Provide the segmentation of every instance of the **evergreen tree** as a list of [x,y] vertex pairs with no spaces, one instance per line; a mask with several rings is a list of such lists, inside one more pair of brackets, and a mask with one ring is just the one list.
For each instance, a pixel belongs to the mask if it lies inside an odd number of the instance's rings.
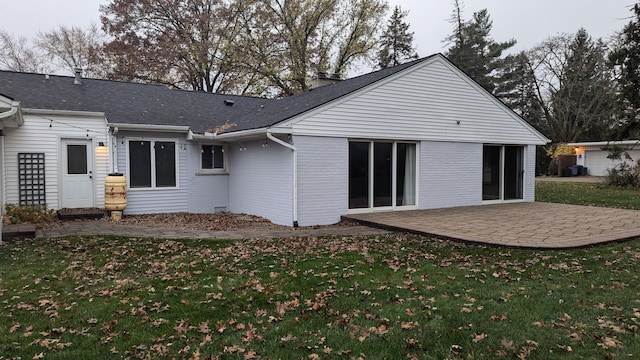
[[553,117],[549,124],[558,141],[565,142],[605,140],[613,120],[613,83],[605,60],[606,46],[600,41],[593,41],[584,28],[580,29],[575,35],[569,46],[565,64],[559,80],[558,90],[551,93],[551,100],[553,111]]
[[486,8],[473,14],[473,19],[469,21],[462,20],[462,7],[459,1],[454,1],[454,11],[451,21],[454,25],[454,32],[446,40],[453,44],[446,54],[448,58],[488,91],[493,93],[500,81],[500,76],[507,65],[505,60],[502,56],[504,51],[512,47],[517,42],[513,39],[505,42],[495,42],[490,36],[492,22]]
[[388,21],[387,26],[381,37],[381,47],[378,53],[379,65],[380,69],[399,65],[405,62],[412,60],[417,59],[418,55],[415,50],[413,45],[414,37],[414,33],[409,31],[409,25],[405,21],[408,12],[402,11],[399,6],[395,6],[392,14]]
[[545,120],[544,113],[540,102],[537,97],[535,83],[535,75],[530,66],[530,61],[525,51],[513,56],[509,56],[505,58],[505,64],[503,71],[500,75],[500,81],[495,88],[494,93],[498,98],[531,125],[544,134],[548,134],[548,125]]
[[633,7],[633,18],[623,29],[618,35],[617,42],[613,50],[609,55],[609,60],[614,67],[616,72],[618,85],[618,102],[620,106],[620,118],[617,129],[617,138],[635,137],[640,135],[640,4],[636,3]]

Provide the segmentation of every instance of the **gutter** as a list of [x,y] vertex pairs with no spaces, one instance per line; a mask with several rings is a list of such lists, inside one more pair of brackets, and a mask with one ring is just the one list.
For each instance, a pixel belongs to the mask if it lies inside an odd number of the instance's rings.
[[244,138],[249,138],[266,135],[268,139],[282,146],[292,150],[293,159],[292,160],[293,187],[292,191],[293,203],[293,227],[298,228],[298,153],[296,147],[274,136],[270,128],[259,128],[257,129],[253,129],[235,132],[218,134],[214,133],[196,134],[189,130],[189,133],[187,137],[188,140],[205,141],[238,141]]
[[203,134],[190,133],[191,139],[196,140],[216,140],[223,141],[236,140],[240,140],[244,138],[249,138],[258,136],[262,136],[266,133],[270,132],[270,130],[263,128],[259,128],[257,129],[246,130],[227,133],[211,133],[207,132]]
[[[0,113],[0,120],[3,119],[7,119],[17,114],[17,116],[15,122],[17,126],[19,126],[23,125],[24,121],[22,115],[23,110],[21,110],[19,102],[14,101],[10,104],[11,108],[7,111]],[[4,128],[4,124],[0,124],[0,129]]]
[[22,113],[37,115],[56,115],[67,116],[90,117],[105,117],[105,112],[80,111],[64,110],[42,109],[38,109],[24,108]]
[[293,177],[293,216],[293,227],[296,228],[298,227],[298,155],[296,147],[272,135],[271,130],[267,128],[266,133],[267,138],[276,143],[289,149],[293,151],[293,163],[292,167]]
[[109,127],[114,128],[118,128],[119,130],[140,131],[170,132],[184,133],[188,133],[190,129],[188,126],[164,125],[135,124],[125,123],[109,123]]
[[13,107],[8,111],[1,113],[0,114],[0,119],[6,118],[10,117],[14,115],[18,112],[18,109],[19,108],[11,106]]

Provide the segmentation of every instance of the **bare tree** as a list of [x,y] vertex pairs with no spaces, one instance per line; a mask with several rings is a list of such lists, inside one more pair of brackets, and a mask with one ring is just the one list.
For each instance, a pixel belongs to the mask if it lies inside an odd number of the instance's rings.
[[534,94],[544,113],[545,126],[548,130],[548,136],[555,142],[571,142],[589,140],[600,140],[607,136],[614,119],[614,86],[612,74],[606,63],[606,46],[600,41],[593,41],[583,28],[574,35],[557,35],[546,40],[528,52],[527,56],[529,69],[534,76],[531,77],[535,90]]
[[310,79],[316,72],[346,73],[357,61],[371,58],[378,43],[377,35],[381,30],[382,19],[388,7],[384,0],[240,0],[243,17],[243,31],[241,41],[244,55],[243,62],[248,69],[261,77],[279,95],[290,95],[310,88]]
[[6,70],[25,72],[34,72],[39,73],[51,71],[51,67],[47,62],[46,57],[35,48],[27,38],[15,36],[1,29],[0,30],[0,67]]
[[100,54],[104,61],[113,65],[109,77],[129,80],[159,83],[176,87],[211,92],[219,92],[238,88],[235,84],[238,74],[232,68],[234,62],[233,45],[239,29],[237,22],[237,9],[230,0],[142,0],[138,1],[114,0],[109,4],[101,7],[103,29],[113,39],[106,44]]
[[37,33],[36,46],[42,50],[48,57],[54,66],[58,69],[73,73],[75,68],[82,68],[88,76],[98,77],[106,73],[100,64],[95,62],[95,58],[91,55],[102,45],[103,37],[98,27],[94,24],[85,29],[77,27],[67,27],[62,25],[57,28],[50,31]]

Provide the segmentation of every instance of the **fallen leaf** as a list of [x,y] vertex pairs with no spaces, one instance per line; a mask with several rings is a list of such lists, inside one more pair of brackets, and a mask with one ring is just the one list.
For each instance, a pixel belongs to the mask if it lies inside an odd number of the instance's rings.
[[480,334],[475,334],[473,337],[472,342],[475,343],[479,343],[483,341],[487,336],[486,334],[482,333]]

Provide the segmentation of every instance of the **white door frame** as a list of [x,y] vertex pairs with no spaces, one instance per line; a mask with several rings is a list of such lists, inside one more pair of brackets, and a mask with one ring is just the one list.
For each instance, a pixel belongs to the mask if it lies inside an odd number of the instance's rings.
[[[95,173],[94,169],[95,163],[95,155],[93,139],[79,138],[60,138],[59,177],[59,208],[90,208],[95,207],[96,201],[96,194]],[[87,152],[87,161],[86,174],[67,174],[68,169],[67,156],[67,145],[85,145]],[[85,200],[67,200],[65,197],[65,180],[69,177],[76,178],[79,180],[85,178],[89,181],[88,186],[85,190],[87,191]],[[78,190],[77,186],[73,189]]]

